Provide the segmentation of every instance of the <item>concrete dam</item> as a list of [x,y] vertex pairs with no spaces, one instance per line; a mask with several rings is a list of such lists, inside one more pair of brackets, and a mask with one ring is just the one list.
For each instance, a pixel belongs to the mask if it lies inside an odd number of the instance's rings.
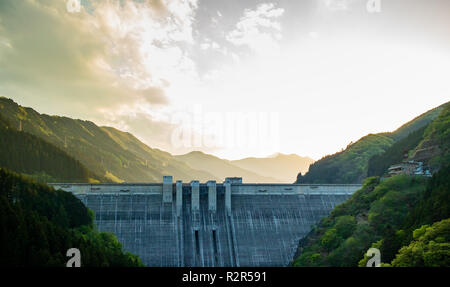
[[171,176],[165,176],[162,183],[134,183],[112,184],[108,183],[90,184],[51,184],[54,188],[72,192],[89,208],[95,212],[95,222],[100,232],[110,232],[115,234],[125,250],[138,255],[146,266],[173,267],[208,267],[212,266],[239,267],[286,266],[292,260],[300,238],[306,235],[314,224],[330,213],[334,206],[343,202],[362,186],[361,185],[291,184],[243,184],[241,178],[227,178],[224,183],[208,182],[204,184],[194,180],[190,183],[174,182]]

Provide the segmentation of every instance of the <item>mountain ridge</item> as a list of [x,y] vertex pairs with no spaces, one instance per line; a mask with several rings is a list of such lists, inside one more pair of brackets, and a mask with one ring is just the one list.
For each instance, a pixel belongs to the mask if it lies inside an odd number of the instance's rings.
[[208,171],[221,180],[223,180],[227,177],[242,177],[244,182],[263,183],[267,183],[271,182],[276,183],[280,181],[275,178],[270,177],[266,177],[256,173],[250,170],[243,169],[231,163],[231,161],[224,159],[222,159],[216,156],[199,151],[194,151],[181,155],[177,155],[176,157],[189,165],[193,168]]
[[0,114],[0,166],[38,180],[48,182],[64,181],[66,180],[74,182],[97,182],[98,180],[105,179],[94,174],[90,171],[78,161],[59,148],[46,141],[26,132],[18,130],[13,127]]
[[192,169],[186,164],[179,161],[169,154],[158,150],[152,149],[141,142],[135,137],[112,128],[99,127],[94,122],[64,117],[41,114],[31,108],[21,106],[11,99],[0,97],[0,113],[14,126],[21,126],[23,130],[48,142],[63,150],[86,166],[91,171],[112,181],[119,182],[125,181],[130,182],[160,182],[163,175],[172,175],[177,179],[188,181],[193,179],[204,180],[213,180],[217,178],[206,172]]
[[270,175],[278,179],[282,182],[291,183],[295,181],[298,171],[303,172],[308,171],[309,167],[315,161],[309,157],[300,156],[296,154],[289,154],[277,153],[265,158],[255,157],[249,157],[231,161],[235,165],[241,168],[253,171],[264,176]]
[[441,105],[423,113],[398,128],[392,132],[387,132],[374,134],[370,134],[361,138],[356,143],[351,143],[343,150],[334,154],[325,156],[311,165],[308,172],[305,174],[299,173],[297,177],[296,183],[361,183],[368,173],[370,159],[374,156],[378,156],[382,154],[397,142],[407,137],[412,133],[426,126],[439,116],[440,112],[449,104],[445,103]]

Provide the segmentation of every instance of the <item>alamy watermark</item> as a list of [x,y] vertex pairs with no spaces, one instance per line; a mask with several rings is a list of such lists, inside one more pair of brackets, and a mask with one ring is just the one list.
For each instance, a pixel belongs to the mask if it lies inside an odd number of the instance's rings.
[[71,248],[67,250],[66,255],[68,257],[72,257],[67,261],[66,266],[67,267],[81,267],[81,254],[79,249],[75,248]]
[[379,249],[375,248],[371,248],[366,252],[366,256],[371,257],[367,262],[366,265],[366,267],[380,267],[381,265],[381,253]]
[[171,114],[171,124],[177,127],[171,132],[171,143],[174,148],[197,148],[201,147],[210,148],[245,148],[267,150],[267,149],[278,150],[280,141],[279,132],[280,121],[278,112],[254,111],[247,112],[237,111],[217,112],[204,110],[201,105],[193,105],[193,112],[178,112]]

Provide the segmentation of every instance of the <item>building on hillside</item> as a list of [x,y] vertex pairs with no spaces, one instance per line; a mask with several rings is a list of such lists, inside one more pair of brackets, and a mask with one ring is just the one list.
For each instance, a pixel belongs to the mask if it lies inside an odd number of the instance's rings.
[[424,168],[423,162],[415,161],[411,160],[409,161],[405,161],[401,163],[393,165],[389,167],[388,172],[389,176],[393,176],[398,174],[417,175],[431,176],[431,174],[428,169]]

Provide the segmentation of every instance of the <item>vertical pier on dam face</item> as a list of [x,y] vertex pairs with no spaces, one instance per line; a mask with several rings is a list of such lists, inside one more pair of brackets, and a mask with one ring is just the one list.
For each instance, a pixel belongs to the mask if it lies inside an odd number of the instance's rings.
[[182,208],[183,193],[182,186],[182,181],[178,180],[176,183],[176,204],[177,216],[179,217],[181,216]]
[[209,181],[207,182],[208,192],[208,210],[212,212],[215,212],[216,210],[217,202],[217,198],[216,181]]
[[163,192],[162,190],[163,196],[163,202],[166,203],[172,203],[173,199],[173,180],[172,176],[164,176],[163,179]]
[[291,261],[299,240],[309,232],[312,225],[318,222],[322,217],[327,216],[334,206],[347,200],[361,185],[304,185],[282,184],[243,184],[241,178],[229,178],[222,184],[211,181],[201,185],[197,180],[187,184],[177,181],[174,185],[172,177],[164,177],[162,184],[52,184],[54,187],[73,192],[89,208],[95,212],[95,223],[100,231],[116,234],[124,249],[138,255],[146,266],[285,266]]

